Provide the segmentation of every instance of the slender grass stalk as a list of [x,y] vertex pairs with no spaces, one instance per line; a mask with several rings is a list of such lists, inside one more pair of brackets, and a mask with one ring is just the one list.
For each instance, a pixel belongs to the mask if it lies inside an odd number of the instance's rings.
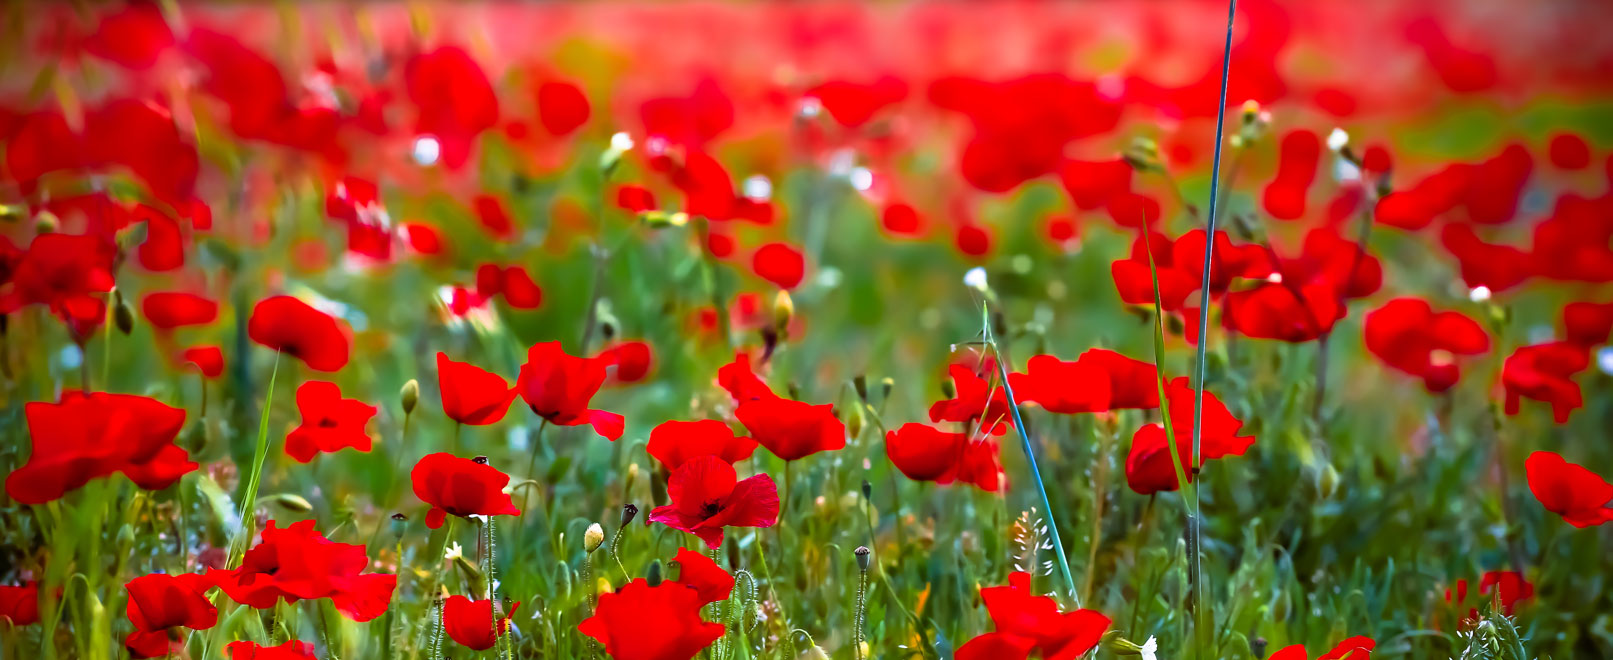
[[256,503],[263,467],[267,455],[269,422],[281,353],[277,350],[261,414],[252,469],[249,476],[247,488],[241,501],[241,527],[232,543],[227,568],[232,569],[237,567],[242,559],[253,534]]

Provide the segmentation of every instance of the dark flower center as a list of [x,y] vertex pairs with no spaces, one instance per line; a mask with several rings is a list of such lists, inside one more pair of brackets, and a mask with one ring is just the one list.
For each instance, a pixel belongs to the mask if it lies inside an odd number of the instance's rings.
[[708,500],[701,505],[700,510],[700,514],[702,518],[709,518],[714,516],[723,509],[724,502],[717,500]]

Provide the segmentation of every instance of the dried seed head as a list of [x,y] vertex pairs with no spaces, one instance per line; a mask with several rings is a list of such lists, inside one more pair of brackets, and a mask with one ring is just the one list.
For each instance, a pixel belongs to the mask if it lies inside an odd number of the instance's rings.
[[621,518],[621,526],[625,527],[634,520],[639,510],[637,506],[631,503],[627,503],[623,508]]
[[472,459],[473,462],[478,464],[485,465],[489,464],[489,458],[484,455],[482,456],[477,456]]
[[584,547],[586,553],[592,553],[604,542],[604,534],[602,526],[598,523],[593,523],[586,530],[584,536]]
[[418,381],[414,379],[409,379],[402,387],[400,391],[400,399],[401,405],[406,415],[411,414],[418,402],[419,396],[419,386]]
[[857,561],[860,570],[866,572],[870,564],[870,549],[865,546],[858,546],[854,551]]

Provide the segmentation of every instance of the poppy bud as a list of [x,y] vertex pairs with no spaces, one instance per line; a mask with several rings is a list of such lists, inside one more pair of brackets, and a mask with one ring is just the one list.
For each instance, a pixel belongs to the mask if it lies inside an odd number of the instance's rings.
[[132,331],[134,323],[134,316],[132,310],[125,300],[122,295],[121,290],[114,290],[115,303],[114,308],[114,321],[117,328],[123,335],[129,335]]
[[652,228],[677,227],[682,227],[688,224],[689,218],[688,214],[684,212],[670,212],[659,210],[651,210],[641,214],[640,219],[646,225]]
[[0,221],[8,223],[15,222],[25,217],[27,210],[26,206],[19,204],[0,204]]
[[34,216],[36,233],[41,234],[54,233],[59,226],[60,222],[57,216],[53,213],[49,211],[42,211]]
[[482,465],[487,465],[489,462],[489,458],[484,455],[482,456],[477,456],[472,459],[473,462]]
[[1139,136],[1133,140],[1122,155],[1123,159],[1137,171],[1144,172],[1159,170],[1161,166],[1157,143],[1149,138]]
[[859,399],[865,403],[868,401],[867,380],[864,374],[859,374],[853,378],[854,388],[858,395]]
[[419,385],[417,379],[410,379],[401,387],[400,396],[401,405],[406,415],[411,414],[418,402],[419,396]]
[[599,523],[593,523],[586,530],[584,536],[584,547],[586,553],[593,553],[603,543],[604,537],[604,533],[602,527]]
[[624,479],[624,493],[631,493],[640,473],[641,469],[637,463],[630,464]]
[[772,316],[773,327],[780,336],[787,336],[787,329],[795,311],[793,300],[788,291],[781,289],[776,295],[773,303]]
[[634,520],[639,510],[637,506],[631,503],[627,503],[623,508],[621,518],[621,526],[625,527]]
[[1269,641],[1262,637],[1257,637],[1249,642],[1250,648],[1255,658],[1262,659],[1265,657],[1265,651]]
[[822,648],[814,645],[801,653],[796,660],[829,660],[829,657]]
[[1330,463],[1324,465],[1319,478],[1318,486],[1320,494],[1324,498],[1331,498],[1337,491],[1340,484],[1340,478],[1336,469]]
[[956,390],[950,379],[940,382],[941,391],[943,399],[953,399],[957,398]]
[[650,565],[647,572],[646,579],[647,584],[652,587],[658,586],[662,581],[662,572],[660,560],[653,560]]
[[117,535],[117,544],[121,552],[125,552],[131,547],[135,537],[134,529],[131,525],[125,524],[121,526]]
[[394,513],[391,517],[390,527],[395,539],[401,539],[407,528],[407,517],[401,513]]
[[312,512],[312,505],[304,498],[298,495],[289,493],[285,493],[272,496],[271,502],[291,511],[301,513]]
[[870,562],[870,549],[865,546],[858,546],[854,551],[860,571],[866,572],[869,568]]
[[885,377],[881,382],[881,400],[887,400],[894,387],[894,379],[890,377]]
[[845,421],[849,437],[854,438],[859,437],[864,425],[864,414],[861,406],[856,406],[850,412]]
[[861,485],[861,490],[862,494],[865,499],[871,500],[871,491],[872,487],[870,482],[866,479],[863,479]]

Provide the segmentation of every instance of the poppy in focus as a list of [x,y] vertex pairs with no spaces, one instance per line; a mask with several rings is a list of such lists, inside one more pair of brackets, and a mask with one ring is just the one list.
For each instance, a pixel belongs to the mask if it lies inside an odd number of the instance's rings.
[[346,328],[333,317],[292,296],[280,295],[261,300],[254,308],[248,323],[248,336],[256,343],[300,359],[311,369],[324,372],[337,372],[347,365],[349,354],[349,341]]
[[456,457],[446,452],[428,454],[416,464],[411,473],[413,492],[424,502],[432,506],[426,517],[426,525],[433,530],[440,527],[448,514],[464,517],[472,515],[521,515],[521,510],[514,506],[509,494],[502,490],[511,478],[492,466],[473,460]]
[[670,504],[653,508],[647,520],[697,535],[711,548],[720,547],[724,527],[770,527],[778,521],[780,504],[777,488],[770,476],[762,473],[740,481],[733,466],[717,457],[708,455],[692,458],[673,471],[668,482]]
[[446,354],[439,352],[437,358],[438,383],[441,394],[444,414],[458,423],[472,425],[486,425],[498,422],[504,417],[516,393],[502,377],[465,362],[456,362],[447,358]]
[[1035,596],[1031,584],[1031,574],[1017,571],[1009,576],[1009,585],[981,588],[980,594],[996,630],[972,639],[957,650],[957,660],[997,660],[1001,658],[1026,659],[1033,650],[1039,650],[1044,660],[1076,660],[1097,644],[1111,623],[1109,618],[1094,610],[1085,609],[1060,613],[1058,604],[1051,596]]
[[97,392],[88,394],[72,391],[64,393],[61,403],[29,402],[24,408],[33,449],[27,463],[6,477],[6,493],[23,504],[40,504],[54,500],[94,479],[122,472],[142,488],[154,491],[169,487],[183,475],[198,468],[185,450],[173,444],[185,420],[186,412],[143,396]]
[[759,444],[755,441],[745,436],[736,436],[728,424],[715,420],[680,421],[672,420],[657,425],[651,432],[645,450],[669,470],[674,470],[694,458],[702,456],[715,456],[731,464],[750,458]]
[[705,604],[696,588],[679,582],[664,581],[654,587],[641,577],[625,584],[617,591],[601,594],[593,614],[578,625],[578,630],[602,644],[606,653],[617,660],[689,660],[725,634],[723,624],[702,621],[700,611]]
[[473,600],[461,595],[451,595],[443,605],[442,614],[442,625],[448,636],[457,643],[474,650],[484,650],[494,647],[498,637],[506,634],[510,626],[510,619],[520,605],[519,601],[512,603],[502,617],[494,618],[494,600]]
[[353,448],[363,452],[370,452],[372,440],[365,428],[378,409],[355,399],[344,399],[337,384],[323,381],[308,381],[301,385],[296,392],[296,401],[301,417],[301,425],[286,436],[285,453],[300,463],[309,463],[318,453],[334,453],[345,448]]
[[526,363],[520,369],[516,389],[534,413],[551,423],[563,426],[591,425],[598,434],[614,441],[623,433],[624,421],[622,415],[589,408],[590,402],[606,379],[609,361],[601,358],[583,358],[566,354],[557,340],[535,344],[528,350]]

